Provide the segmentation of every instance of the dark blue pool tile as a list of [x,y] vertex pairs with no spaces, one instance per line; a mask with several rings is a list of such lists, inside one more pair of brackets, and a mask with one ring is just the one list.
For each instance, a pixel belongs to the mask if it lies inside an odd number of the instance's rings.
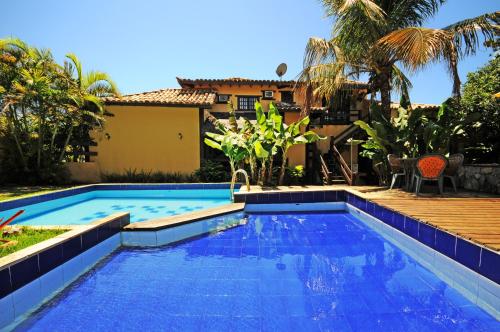
[[7,295],[11,293],[13,289],[12,288],[10,273],[10,272],[9,268],[6,268],[0,271],[0,299]]
[[393,211],[386,208],[383,208],[382,210],[382,214],[380,220],[389,225],[393,226],[394,224],[394,213]]
[[63,245],[59,244],[49,249],[43,251],[38,254],[39,258],[39,265],[41,274],[44,274],[50,271],[64,262],[63,253]]
[[67,261],[76,256],[82,252],[82,247],[81,236],[77,236],[75,237],[70,239],[66,241],[62,244],[63,248],[63,257],[64,261]]
[[115,231],[114,230],[110,228],[108,224],[105,224],[99,227],[98,228],[98,238],[99,242],[101,242],[106,239],[114,235],[115,233]]
[[257,194],[248,194],[247,196],[246,194],[245,202],[249,204],[254,204],[258,203],[258,198]]
[[235,203],[244,203],[246,198],[246,195],[242,194],[238,195],[234,195],[234,199]]
[[257,195],[257,199],[258,203],[266,204],[269,203],[269,194],[267,193],[260,193]]
[[419,233],[418,240],[423,243],[432,248],[435,248],[436,228],[433,227],[429,225],[422,223],[420,223]]
[[473,243],[467,241],[457,237],[456,254],[456,260],[466,266],[475,271],[478,271],[479,267],[480,254],[481,248]]
[[346,199],[346,192],[343,190],[340,191],[339,190],[337,195],[338,201],[345,201]]
[[351,193],[347,192],[345,195],[345,201],[350,204],[352,205],[353,203],[354,195]]
[[410,217],[405,217],[405,220],[404,233],[416,239],[418,238],[419,224],[420,223],[416,220]]
[[303,201],[307,203],[315,202],[314,201],[314,193],[310,191],[307,191],[303,192]]
[[323,191],[314,191],[313,193],[314,197],[314,201],[317,202],[324,202],[325,200],[325,192]]
[[405,217],[405,216],[397,212],[394,212],[393,221],[393,226],[397,229],[401,231],[404,231]]
[[485,248],[483,248],[481,254],[481,263],[479,268],[479,272],[483,275],[497,283],[500,284],[500,254],[496,253]]
[[325,201],[330,202],[334,202],[338,201],[338,198],[337,191],[325,191]]
[[301,192],[292,192],[291,195],[291,202],[299,203],[303,202],[303,193]]
[[82,234],[82,248],[84,251],[94,246],[98,243],[99,243],[98,233],[98,229],[92,229]]
[[371,215],[374,215],[374,212],[375,204],[369,201],[367,201],[366,208],[366,212]]
[[273,204],[280,203],[280,200],[279,193],[269,193],[268,196],[268,202]]
[[279,192],[279,197],[280,203],[291,203],[292,201],[291,197],[291,193],[289,192],[281,192],[280,194]]
[[38,254],[29,258],[23,260],[10,267],[11,275],[12,289],[16,290],[34,280],[40,276],[40,272],[38,266]]
[[456,236],[450,234],[439,229],[436,229],[435,244],[435,249],[439,251],[441,253],[449,257],[453,258],[455,257],[455,253],[456,241],[457,240]]

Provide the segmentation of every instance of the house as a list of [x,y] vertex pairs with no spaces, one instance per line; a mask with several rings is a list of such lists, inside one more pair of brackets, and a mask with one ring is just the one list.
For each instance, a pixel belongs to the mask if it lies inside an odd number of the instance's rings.
[[[106,99],[106,111],[113,115],[107,119],[104,132],[94,134],[97,145],[92,148],[96,155],[94,159],[102,173],[122,173],[129,169],[189,173],[199,168],[204,158],[210,159],[213,151],[203,143],[204,132],[211,129],[207,119],[208,112],[220,120],[228,117],[227,106],[228,100],[233,103],[237,115],[255,119],[254,103],[259,100],[263,105],[264,110],[268,109],[269,103],[273,102],[284,117],[285,124],[295,121],[301,117],[305,108],[305,88],[295,81],[250,79],[234,77],[223,79],[195,79],[177,78],[180,88],[159,90]],[[310,108],[311,129],[329,138],[313,147],[297,146],[289,154],[289,165],[308,165],[312,153],[321,155],[330,151],[333,143],[344,146],[350,130],[354,129],[352,122],[368,114],[367,83],[351,81],[345,84],[345,89],[330,104],[323,100],[314,100]],[[350,153],[346,150],[343,154],[345,161],[350,164]],[[353,163],[357,155],[357,151],[353,155]]]

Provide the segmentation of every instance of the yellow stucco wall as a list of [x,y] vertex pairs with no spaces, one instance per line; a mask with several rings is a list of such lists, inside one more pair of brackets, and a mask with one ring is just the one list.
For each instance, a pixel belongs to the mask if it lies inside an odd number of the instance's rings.
[[[105,126],[105,132],[96,134],[98,146],[93,148],[98,154],[96,160],[102,173],[122,173],[128,169],[190,173],[200,167],[200,147],[199,108],[182,107],[138,106],[107,105],[107,110],[115,115],[112,117],[108,117]],[[104,133],[109,134],[109,140]]]

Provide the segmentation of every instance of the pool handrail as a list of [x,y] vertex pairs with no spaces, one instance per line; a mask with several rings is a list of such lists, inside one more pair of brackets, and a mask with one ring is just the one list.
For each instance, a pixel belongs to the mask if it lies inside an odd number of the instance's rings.
[[230,185],[230,195],[231,201],[235,202],[234,201],[234,188],[238,173],[242,173],[244,175],[247,189],[247,192],[250,192],[250,186],[248,173],[243,169],[238,169],[233,173]]

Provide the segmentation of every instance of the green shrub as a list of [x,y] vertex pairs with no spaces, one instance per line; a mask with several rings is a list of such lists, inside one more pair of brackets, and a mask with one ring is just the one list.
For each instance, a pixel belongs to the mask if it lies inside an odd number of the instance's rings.
[[111,173],[103,174],[102,177],[103,182],[118,183],[193,183],[198,182],[198,178],[193,174],[188,174],[176,172],[171,173],[165,172],[156,171],[156,172],[141,170],[133,169],[128,169],[123,173]]
[[230,171],[226,165],[227,163],[218,162],[209,160],[205,160],[199,169],[195,171],[194,175],[197,177],[200,182],[212,183],[217,182],[228,182],[231,180],[231,176]]
[[294,167],[287,167],[286,171],[287,179],[287,183],[290,185],[302,185],[304,180],[305,174],[305,169],[303,165],[298,165]]

